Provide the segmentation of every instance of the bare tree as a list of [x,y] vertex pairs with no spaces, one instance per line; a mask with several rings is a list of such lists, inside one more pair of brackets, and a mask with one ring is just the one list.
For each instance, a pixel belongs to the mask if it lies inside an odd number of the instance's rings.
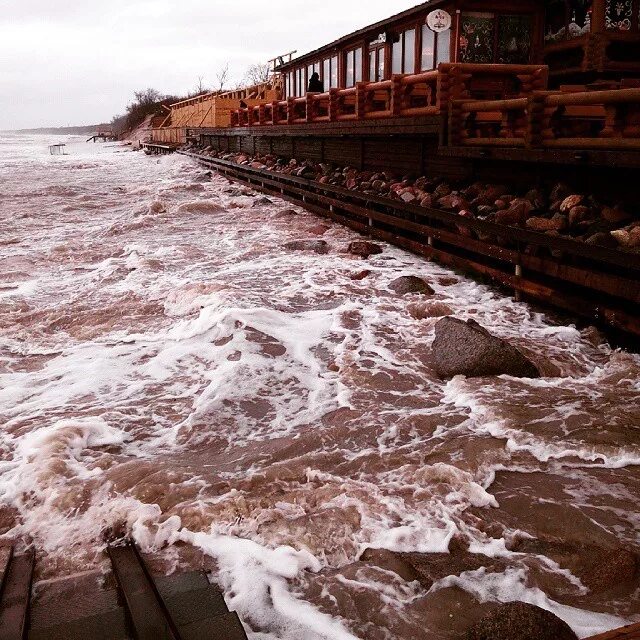
[[229,64],[228,61],[225,66],[218,72],[216,74],[216,87],[215,87],[218,92],[221,92],[225,89],[230,77]]
[[195,89],[196,93],[196,95],[199,95],[206,92],[207,90],[204,85],[204,76],[198,76],[198,81]]
[[151,88],[147,88],[147,89],[139,91],[134,92],[134,95],[137,106],[145,106],[151,105],[160,101],[163,97],[161,93],[156,90]]
[[258,63],[248,67],[244,79],[244,83],[249,86],[254,86],[268,82],[271,75],[271,66],[267,63]]

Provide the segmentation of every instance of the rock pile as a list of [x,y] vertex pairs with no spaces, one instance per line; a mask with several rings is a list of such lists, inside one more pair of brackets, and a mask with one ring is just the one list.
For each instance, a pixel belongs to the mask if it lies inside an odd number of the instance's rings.
[[[549,188],[535,188],[523,193],[509,186],[479,182],[468,184],[455,184],[436,178],[400,176],[387,172],[361,171],[351,167],[338,167],[331,164],[286,159],[273,155],[250,156],[242,153],[221,153],[208,146],[199,153],[261,170],[268,170],[299,177],[368,194],[396,199],[412,205],[436,208],[453,212],[464,217],[524,228],[547,235],[569,237],[592,245],[625,250],[640,253],[640,216],[617,202],[603,203],[591,194],[576,193],[567,185],[559,183]],[[458,229],[463,234],[485,239],[461,224]]]

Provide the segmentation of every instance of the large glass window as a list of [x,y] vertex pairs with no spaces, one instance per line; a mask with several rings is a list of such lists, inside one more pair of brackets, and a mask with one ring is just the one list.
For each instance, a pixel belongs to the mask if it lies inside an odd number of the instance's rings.
[[393,42],[392,49],[392,74],[398,74],[402,73],[403,54],[402,53],[402,36],[399,36],[397,40]]
[[436,67],[441,63],[447,63],[451,61],[451,29],[437,34],[436,45]]
[[421,63],[421,70],[425,71],[434,69],[435,63],[436,32],[432,31],[426,24],[422,26],[422,40]]
[[532,21],[530,16],[524,15],[500,15],[498,22],[498,45],[497,49],[498,53],[497,60],[500,63],[511,64],[524,64],[529,62],[530,58],[532,34]]
[[460,25],[459,46],[459,61],[465,63],[492,63],[494,60],[494,49],[495,15],[490,13],[471,12],[462,14]]
[[450,62],[450,52],[451,30],[443,31],[445,32],[436,33],[430,29],[427,25],[423,25],[422,29],[421,56],[421,63],[420,67],[422,71],[434,70],[441,63]]
[[362,74],[363,54],[362,47],[354,50],[348,51],[345,57],[345,86],[348,88],[353,86],[358,82],[362,82]]
[[411,74],[415,72],[415,45],[416,33],[414,28],[403,32],[397,37],[392,46],[392,73],[397,74],[403,73],[407,74]]
[[607,0],[605,12],[606,27],[610,30],[629,31],[636,27],[633,12],[633,0]]
[[[545,36],[545,42],[550,43],[583,36],[591,32],[592,8],[593,0],[549,0],[546,11]],[[609,25],[619,19],[623,21],[628,13],[629,25],[632,12],[633,0],[606,0],[607,7],[606,12],[607,26],[611,28],[618,28]],[[628,4],[628,11],[624,6]]]
[[381,81],[385,79],[385,47],[377,47],[370,50],[369,57],[369,80],[373,82]]
[[302,97],[306,93],[305,70],[304,68],[300,68],[296,70],[296,87],[295,96]]
[[355,83],[354,66],[354,61],[355,55],[354,51],[350,51],[346,53],[345,76],[345,84],[346,88],[352,87]]
[[285,94],[285,98],[293,97],[295,95],[294,80],[294,72],[289,72],[287,75],[286,89]]
[[416,35],[415,29],[411,29],[404,32],[404,41],[403,72],[407,74],[411,74],[415,73],[415,47]]
[[338,86],[337,80],[338,76],[338,72],[337,68],[338,60],[337,56],[328,58],[323,61],[322,68],[322,80],[325,91]]

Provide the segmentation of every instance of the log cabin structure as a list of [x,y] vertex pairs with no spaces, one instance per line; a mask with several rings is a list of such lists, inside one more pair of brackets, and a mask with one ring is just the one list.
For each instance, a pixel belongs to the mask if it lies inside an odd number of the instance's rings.
[[[467,269],[524,294],[640,336],[640,260],[637,253],[623,253],[516,227],[500,231],[500,225],[447,212],[353,192],[259,168],[238,167],[224,155],[280,157],[402,176],[426,176],[460,183],[473,180],[530,188],[533,176],[541,183],[562,179],[596,196],[609,193],[615,184],[616,197],[635,206],[635,179],[621,179],[621,174],[640,177],[640,0],[431,0],[276,66],[277,78],[268,96],[243,94],[241,107],[233,103],[220,119],[210,102],[239,99],[230,95],[204,96],[172,105],[171,126],[179,130],[179,144],[189,142],[188,154],[231,178],[297,203],[365,233],[394,243],[452,266]],[[321,87],[308,91],[312,75],[317,73]],[[552,258],[535,257],[541,251]]]
[[270,82],[241,89],[225,92],[210,92],[171,104],[167,113],[158,126],[154,125],[152,133],[152,142],[160,144],[178,145],[186,143],[186,133],[188,128],[216,127],[225,127],[231,125],[231,112],[243,106],[254,106],[269,100],[279,99],[281,93],[278,76]]

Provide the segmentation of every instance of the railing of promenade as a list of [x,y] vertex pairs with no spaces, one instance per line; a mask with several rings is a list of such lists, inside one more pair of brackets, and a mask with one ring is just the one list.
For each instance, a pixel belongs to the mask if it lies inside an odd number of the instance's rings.
[[470,146],[503,146],[530,148],[550,148],[640,150],[640,88],[588,91],[535,91],[525,98],[508,100],[479,101],[471,100],[453,100],[449,107],[449,145],[453,147]]
[[362,82],[349,89],[333,89],[323,93],[309,93],[303,96],[231,111],[231,127],[270,126],[433,115],[445,112],[450,100],[478,98],[507,98],[525,96],[536,90],[547,89],[548,67],[541,65],[517,65],[448,63],[439,65],[437,70],[411,75],[395,75],[389,80],[377,82]]

